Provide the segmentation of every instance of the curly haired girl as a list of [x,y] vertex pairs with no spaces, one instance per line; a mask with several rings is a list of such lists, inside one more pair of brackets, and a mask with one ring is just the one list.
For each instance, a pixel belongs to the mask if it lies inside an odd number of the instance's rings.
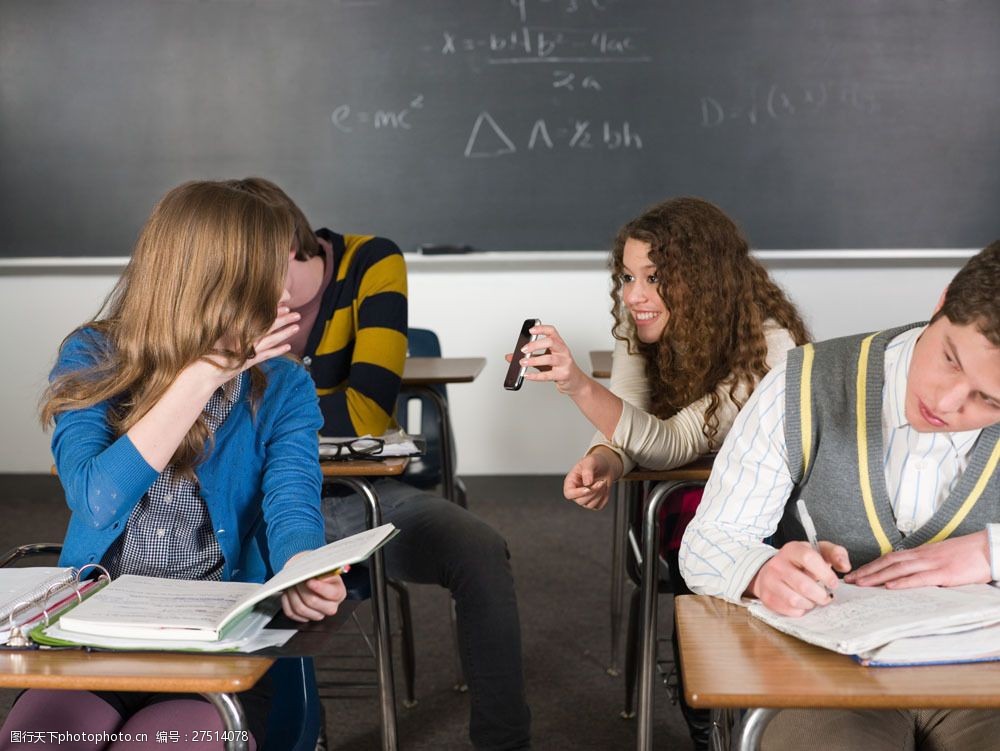
[[799,313],[761,265],[750,256],[748,243],[736,224],[717,207],[699,198],[674,198],[653,207],[620,229],[611,254],[614,350],[610,391],[581,371],[554,325],[539,325],[530,330],[540,338],[525,347],[522,363],[540,369],[524,377],[529,380],[554,382],[560,391],[569,395],[598,431],[588,452],[565,477],[564,496],[586,508],[599,509],[606,504],[612,483],[635,465],[664,471],[718,449],[740,408],[765,372],[789,349],[809,339]]
[[[613,483],[636,465],[655,470],[672,469],[719,449],[739,410],[766,372],[793,347],[809,339],[799,313],[761,265],[750,256],[749,245],[737,225],[716,206],[699,198],[683,197],[661,202],[622,227],[610,255],[615,345],[609,391],[582,371],[555,327],[541,324],[530,331],[540,337],[523,348],[521,363],[540,369],[525,376],[528,380],[554,382],[598,430],[587,453],[566,475],[563,487],[565,497],[590,510],[605,507]],[[663,511],[673,516],[665,552],[675,593],[686,591],[676,563],[679,541],[701,498],[700,489],[674,494]],[[707,748],[708,714],[687,708],[682,695],[681,706],[696,748]]]

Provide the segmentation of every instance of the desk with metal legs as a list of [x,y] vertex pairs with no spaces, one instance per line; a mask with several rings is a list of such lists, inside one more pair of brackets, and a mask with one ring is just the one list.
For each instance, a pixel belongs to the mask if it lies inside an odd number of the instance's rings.
[[[749,616],[746,609],[712,597],[687,595],[676,598],[675,603],[686,698],[691,706],[712,709],[714,714],[748,708],[732,736],[733,748],[748,751],[757,749],[768,722],[783,708],[938,709],[1000,709],[1000,663],[880,668],[864,667],[850,657],[817,647],[779,632]],[[714,724],[714,730],[724,731],[726,726]]]
[[655,678],[658,616],[657,611],[657,599],[659,579],[659,554],[662,531],[660,524],[660,509],[664,500],[673,492],[688,488],[702,487],[710,475],[713,457],[703,457],[690,464],[670,470],[654,471],[640,469],[629,473],[622,480],[631,484],[646,481],[657,483],[646,500],[642,524],[641,598],[639,636],[638,723],[637,734],[639,751],[652,751],[652,738],[653,687]]
[[[638,722],[638,749],[648,751],[652,748],[651,734],[653,701],[652,690],[655,676],[657,615],[656,602],[659,581],[660,509],[664,500],[675,491],[704,485],[711,471],[713,457],[703,457],[683,467],[660,471],[637,469],[624,476],[616,486],[614,498],[614,522],[612,547],[611,602],[611,656],[608,672],[615,676],[618,672],[625,569],[629,550],[629,510],[636,507],[643,482],[657,483],[649,496],[643,513],[641,551],[641,595],[639,637]],[[590,352],[591,374],[594,378],[610,378],[613,362],[613,351],[597,350]],[[623,715],[629,716],[632,707],[626,706]],[[637,548],[639,542],[631,540]]]
[[436,407],[441,441],[441,477],[443,496],[450,501],[457,504],[455,458],[452,453],[453,440],[447,399],[434,387],[443,385],[473,382],[487,363],[485,358],[462,358],[408,357],[405,362],[402,380],[402,389],[430,399]]
[[[388,603],[383,549],[379,548],[372,556],[370,572],[371,580],[373,625],[383,751],[394,751],[398,748],[397,727],[393,673],[389,640]],[[408,458],[396,458],[383,461],[337,461],[321,463],[325,483],[341,484],[364,498],[366,505],[366,524],[369,529],[380,525],[382,521],[378,498],[369,478],[384,476],[398,476],[404,471],[408,463]]]

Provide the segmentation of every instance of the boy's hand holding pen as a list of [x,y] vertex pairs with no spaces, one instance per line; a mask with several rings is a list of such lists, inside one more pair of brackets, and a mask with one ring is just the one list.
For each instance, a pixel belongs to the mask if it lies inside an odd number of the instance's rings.
[[[817,532],[804,500],[800,498],[797,502],[797,511],[800,522],[804,529],[808,541],[813,550],[824,557],[818,539]],[[817,579],[817,583],[821,584],[827,592],[832,600],[834,596],[834,588]]]
[[818,540],[815,528],[803,501],[798,501],[798,511],[808,542],[792,541],[785,544],[761,566],[749,583],[744,593],[744,597],[755,597],[776,613],[794,617],[801,616],[818,606],[829,604],[833,598],[833,592],[839,584],[836,572],[845,573],[852,569],[846,549],[831,542]]

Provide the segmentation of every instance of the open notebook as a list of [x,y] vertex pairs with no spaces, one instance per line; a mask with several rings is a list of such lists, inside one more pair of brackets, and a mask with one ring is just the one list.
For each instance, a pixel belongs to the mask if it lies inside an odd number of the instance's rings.
[[346,565],[363,561],[398,532],[392,524],[386,524],[315,549],[291,561],[277,574],[262,584],[237,582],[197,581],[126,575],[118,578],[76,606],[64,612],[55,624],[34,629],[31,635],[34,640],[47,645],[82,645],[121,649],[201,649],[213,651],[228,649],[252,650],[283,643],[293,632],[261,635],[263,628],[278,609],[277,596],[287,588],[311,578],[340,570]]
[[856,657],[862,664],[874,666],[909,665],[1000,660],[1000,589],[990,584],[969,585],[957,587],[924,587],[896,590],[879,587],[860,587],[842,583],[836,588],[833,601],[797,618],[778,615],[758,601],[749,606],[750,614],[777,629],[807,642],[844,654]]

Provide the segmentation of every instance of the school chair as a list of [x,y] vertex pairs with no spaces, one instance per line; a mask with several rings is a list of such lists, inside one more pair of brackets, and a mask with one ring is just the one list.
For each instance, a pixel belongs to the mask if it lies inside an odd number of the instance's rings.
[[[274,689],[265,742],[259,751],[314,751],[320,734],[321,710],[312,658],[289,658],[277,658],[269,673]],[[0,568],[7,567],[21,559],[43,555],[58,556],[62,549],[62,543],[29,543],[13,548],[0,556]]]
[[313,657],[279,658],[269,671],[274,689],[265,742],[261,751],[315,751],[322,730],[323,714],[317,685]]
[[[443,484],[442,468],[444,447],[439,425],[438,407],[429,396],[410,392],[404,383],[397,400],[396,413],[400,426],[408,433],[421,435],[426,440],[426,447],[423,455],[412,460],[401,478],[404,482],[420,489],[429,490]],[[433,330],[419,328],[409,328],[407,333],[408,341],[408,357],[441,357],[442,352],[439,338]],[[460,478],[455,477],[456,503],[467,509],[467,498],[466,487]],[[411,404],[420,404],[419,424],[411,424],[409,413]],[[452,460],[451,465],[455,466],[455,448],[453,437],[446,448]],[[434,385],[433,389],[447,402],[447,393],[445,385]]]
[[[386,585],[396,593],[399,616],[400,652],[404,682],[404,707],[410,708],[416,705],[415,690],[415,645],[411,602],[408,587],[405,582],[387,578]],[[351,600],[363,601],[371,599],[371,578],[366,564],[356,564],[342,577],[347,589],[347,598]]]

